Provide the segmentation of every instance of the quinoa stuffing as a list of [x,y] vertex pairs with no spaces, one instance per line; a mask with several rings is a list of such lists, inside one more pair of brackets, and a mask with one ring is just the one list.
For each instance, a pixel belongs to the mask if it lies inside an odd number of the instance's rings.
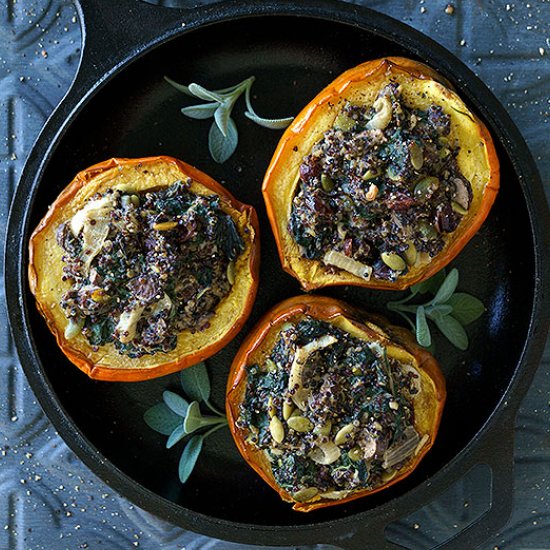
[[120,354],[136,358],[144,355],[170,351],[176,347],[178,333],[185,330],[198,331],[206,329],[219,302],[229,293],[234,279],[235,261],[244,249],[244,243],[231,216],[223,212],[218,195],[203,196],[190,192],[191,179],[159,190],[129,194],[116,189],[110,189],[89,199],[83,208],[57,229],[57,242],[63,249],[63,279],[72,285],[62,296],[60,304],[69,322],[65,335],[68,340],[82,333],[93,347],[113,343]]
[[395,280],[415,264],[421,252],[435,258],[443,249],[446,235],[454,232],[469,209],[473,198],[471,184],[460,172],[457,162],[458,147],[450,137],[451,119],[438,104],[421,110],[408,107],[402,99],[399,84],[392,82],[382,89],[372,107],[364,107],[348,103],[343,106],[333,125],[313,147],[300,166],[297,192],[293,199],[289,230],[305,258],[320,261],[335,272],[341,269],[367,279]]
[[373,489],[385,483],[418,452],[424,441],[414,427],[415,416],[412,401],[420,386],[419,375],[413,367],[388,357],[385,350],[379,343],[362,340],[328,323],[305,316],[300,322],[284,324],[272,350],[263,363],[250,365],[247,369],[247,387],[236,426],[245,432],[249,444],[265,453],[270,462],[273,475],[278,485],[290,493],[297,502],[305,502],[315,497],[339,499],[356,490]]

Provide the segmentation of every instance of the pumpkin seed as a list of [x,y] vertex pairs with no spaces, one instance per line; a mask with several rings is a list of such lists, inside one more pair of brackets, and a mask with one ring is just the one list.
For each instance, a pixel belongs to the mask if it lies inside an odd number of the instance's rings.
[[277,371],[277,366],[273,360],[269,358],[265,360],[265,365],[267,372],[268,372],[272,373]]
[[413,242],[409,242],[407,248],[404,252],[404,254],[406,262],[409,266],[413,266],[416,263],[418,254],[415,246]]
[[314,431],[320,435],[324,436],[328,436],[331,432],[332,424],[330,420],[327,420],[323,425],[317,426],[316,426]]
[[281,443],[284,439],[285,435],[284,428],[282,423],[277,416],[273,416],[270,421],[269,428],[271,435],[273,439],[276,443]]
[[340,429],[337,433],[333,442],[337,445],[341,445],[349,441],[351,435],[355,428],[353,424],[347,424]]
[[324,174],[321,174],[321,185],[324,191],[329,192],[333,190],[334,188],[334,183],[331,177],[326,174],[322,173]]
[[320,444],[308,454],[309,458],[318,464],[327,465],[331,464],[338,460],[341,454],[340,448],[330,441],[328,442]]
[[292,495],[294,500],[298,502],[306,502],[314,498],[319,492],[318,488],[312,487],[306,487],[299,490]]
[[287,423],[289,427],[298,432],[304,433],[312,430],[313,426],[312,422],[308,419],[302,416],[292,416],[288,418]]
[[167,222],[162,222],[153,224],[153,229],[160,231],[167,231],[175,228],[179,224],[175,221],[165,221]]
[[346,113],[340,112],[337,116],[334,123],[334,128],[339,130],[346,131],[350,130],[355,124],[355,120],[347,115]]
[[285,322],[282,326],[281,329],[282,331],[286,331],[293,328],[293,324],[289,322]]
[[354,366],[352,369],[352,374],[356,375],[360,375],[362,372],[361,368]]
[[444,159],[448,157],[450,155],[450,151],[448,148],[444,148],[439,151],[439,155],[440,159]]
[[455,212],[463,216],[467,214],[468,212],[468,210],[464,209],[461,205],[454,201],[452,201],[451,206],[454,212]]
[[383,483],[387,483],[396,476],[397,472],[396,470],[390,470],[383,472],[381,477]]
[[230,261],[227,267],[227,273],[226,273],[228,281],[231,285],[233,285],[235,281],[235,261]]
[[422,168],[424,161],[423,152],[423,148],[414,141],[410,146],[409,150],[409,154],[410,160],[412,165],[415,170],[419,170]]
[[394,271],[403,271],[406,267],[406,262],[398,254],[394,253],[382,252],[381,257],[382,261],[391,269]]
[[130,196],[130,200],[133,205],[137,207],[140,205],[140,200],[138,196],[134,194]]
[[438,232],[430,223],[421,221],[418,225],[418,230],[423,239],[428,240],[434,239],[438,236]]
[[380,175],[380,169],[368,169],[362,177],[363,181],[367,181],[376,177]]
[[273,405],[273,401],[272,396],[269,396],[267,409],[269,417],[274,417],[276,412],[276,410],[274,406]]
[[364,458],[364,454],[361,448],[357,446],[353,447],[349,452],[348,450],[348,455],[351,460],[357,462],[363,459]]
[[283,404],[283,418],[284,420],[288,420],[291,416],[294,411],[294,407],[293,403],[286,400],[285,400]]
[[418,197],[428,197],[439,188],[440,183],[438,177],[429,176],[428,177],[422,178],[416,185],[414,189],[414,194]]
[[396,401],[390,401],[389,404],[390,409],[394,410],[398,410],[399,408],[399,403]]

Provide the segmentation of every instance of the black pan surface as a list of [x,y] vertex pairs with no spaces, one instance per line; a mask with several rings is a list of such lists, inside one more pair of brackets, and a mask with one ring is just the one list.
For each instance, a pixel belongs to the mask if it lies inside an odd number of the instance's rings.
[[[436,351],[448,383],[448,398],[437,442],[418,469],[404,481],[376,495],[338,507],[307,514],[294,513],[242,460],[226,430],[209,439],[190,481],[183,487],[176,478],[180,447],[166,451],[163,437],[150,430],[141,419],[145,410],[160,400],[163,389],[179,390],[177,375],[140,383],[107,383],[92,381],[66,361],[36,310],[21,272],[19,284],[24,288],[24,306],[12,303],[10,309],[16,337],[19,325],[30,336],[21,357],[32,383],[62,434],[92,468],[129,497],[173,522],[217,536],[258,543],[257,530],[268,535],[261,542],[278,543],[276,532],[298,534],[287,543],[305,542],[311,529],[316,529],[315,541],[333,539],[321,529],[335,524],[342,533],[354,519],[362,521],[395,504],[404,515],[403,495],[432,496],[431,481],[446,471],[475,444],[497,411],[518,404],[523,390],[517,386],[513,395],[509,390],[520,374],[528,379],[536,365],[524,357],[526,341],[534,346],[534,311],[541,309],[539,241],[542,229],[531,226],[535,206],[525,194],[523,165],[529,165],[530,158],[515,158],[503,132],[492,117],[500,112],[478,102],[478,80],[462,81],[438,64],[438,55],[427,55],[426,45],[417,50],[390,35],[382,36],[368,28],[368,17],[359,25],[310,15],[299,17],[292,15],[267,15],[229,19],[183,33],[139,58],[104,84],[73,118],[43,166],[40,180],[29,186],[30,208],[12,213],[23,228],[23,244],[52,201],[80,169],[111,157],[136,157],[165,154],[180,158],[213,176],[242,201],[254,205],[260,217],[262,251],[260,290],[251,316],[243,331],[222,351],[207,362],[213,383],[215,404],[223,408],[225,384],[232,357],[249,329],[268,308],[285,298],[301,293],[297,281],[282,271],[260,193],[261,179],[281,134],[253,125],[237,106],[235,119],[241,134],[236,154],[223,165],[216,164],[207,153],[207,134],[210,121],[194,121],[181,116],[180,108],[193,102],[164,82],[164,74],[182,83],[194,81],[217,89],[255,75],[254,102],[257,112],[272,117],[293,115],[339,73],[368,59],[391,55],[403,55],[423,60],[441,71],[455,84],[472,109],[485,120],[496,139],[502,174],[500,193],[486,223],[453,263],[460,271],[460,289],[481,298],[488,312],[468,330],[471,342],[468,352],[459,352],[441,337],[436,338]],[[390,316],[384,305],[401,294],[353,288],[325,289],[318,293],[337,297]],[[509,417],[499,425],[511,441],[512,428]],[[539,327],[544,337],[546,321],[537,311]],[[21,246],[22,263],[27,261]],[[24,356],[33,357],[32,366]]]

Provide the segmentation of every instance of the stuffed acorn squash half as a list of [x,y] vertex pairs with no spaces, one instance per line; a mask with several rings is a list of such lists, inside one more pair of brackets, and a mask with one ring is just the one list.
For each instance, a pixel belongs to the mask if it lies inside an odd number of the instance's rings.
[[305,290],[331,285],[349,284],[382,289],[404,289],[436,273],[457,255],[483,223],[495,199],[499,185],[499,165],[492,139],[483,123],[474,115],[444,79],[424,64],[403,58],[386,58],[367,62],[345,72],[316,96],[302,111],[284,133],[268,168],[263,184],[263,194],[284,269],[297,278]]
[[400,481],[412,472],[435,442],[446,395],[444,378],[434,357],[417,345],[412,334],[406,330],[390,325],[383,318],[371,316],[337,300],[318,296],[299,296],[283,302],[267,313],[244,342],[234,360],[228,380],[226,410],[233,437],[244,459],[285,501],[293,503],[293,509],[305,512],[350,501],[382,490]]
[[251,311],[258,282],[259,241],[257,216],[254,209],[237,201],[228,191],[205,174],[169,156],[137,159],[111,159],[80,172],[51,206],[31,237],[29,247],[29,282],[38,307],[64,354],[79,368],[94,379],[117,381],[145,380],[180,370],[214,354],[237,334]]

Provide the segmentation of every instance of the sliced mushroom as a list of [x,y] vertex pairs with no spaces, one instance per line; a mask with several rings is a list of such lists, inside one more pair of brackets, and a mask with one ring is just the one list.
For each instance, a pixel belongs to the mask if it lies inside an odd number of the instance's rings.
[[309,453],[309,458],[315,462],[322,465],[327,465],[331,464],[340,458],[341,452],[338,446],[331,441],[325,443],[321,443],[321,444]]
[[466,183],[460,178],[454,178],[453,182],[455,186],[455,191],[453,195],[453,201],[460,205],[463,209],[468,210],[470,205],[471,199],[470,191]]

